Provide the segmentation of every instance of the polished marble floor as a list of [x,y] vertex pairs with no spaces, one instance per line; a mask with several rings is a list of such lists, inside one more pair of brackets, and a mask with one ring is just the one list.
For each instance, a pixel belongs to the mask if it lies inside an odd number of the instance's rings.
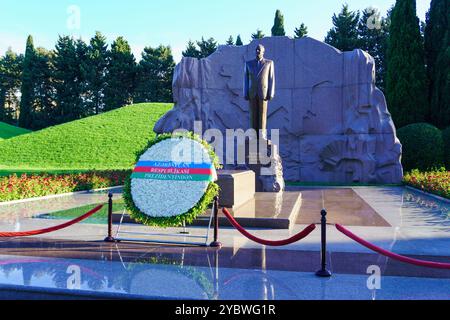
[[[221,251],[210,248],[168,246],[133,243],[108,244],[103,241],[107,226],[99,224],[82,224],[41,237],[0,240],[0,298],[17,298],[24,289],[43,293],[52,292],[65,297],[89,294],[94,298],[110,297],[119,298],[246,299],[266,300],[277,299],[353,299],[357,300],[378,299],[450,299],[450,271],[416,267],[391,260],[369,251],[342,235],[332,226],[328,226],[328,267],[333,273],[333,278],[324,280],[313,276],[320,264],[320,233],[318,229],[303,241],[282,248],[271,248],[258,245],[248,240],[231,228],[222,228],[219,235],[224,247]],[[288,237],[315,221],[323,205],[328,210],[330,223],[341,223],[362,237],[388,250],[425,260],[450,262],[450,204],[400,187],[389,188],[301,189],[303,199],[296,225],[290,230],[274,230],[256,229],[249,230],[257,236],[274,240]],[[104,201],[105,194],[85,194],[75,198],[54,200],[53,205],[27,203],[26,207],[0,205],[0,230],[30,230],[57,224],[63,221],[36,219],[37,215],[61,208],[58,201],[66,208]],[[367,271],[375,265],[381,272],[380,289],[370,287],[371,274]],[[142,232],[149,229],[138,225],[125,225],[124,230]],[[204,228],[197,227],[189,229],[192,235],[204,234]],[[165,232],[178,232],[177,228]]]

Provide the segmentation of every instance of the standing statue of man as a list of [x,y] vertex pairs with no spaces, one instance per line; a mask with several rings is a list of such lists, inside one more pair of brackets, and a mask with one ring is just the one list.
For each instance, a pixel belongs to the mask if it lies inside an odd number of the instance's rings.
[[268,101],[274,98],[275,92],[275,77],[274,62],[264,58],[265,49],[263,45],[259,44],[256,49],[256,59],[246,62],[245,67],[244,98],[249,101],[250,115],[250,127],[256,130],[258,134],[262,130],[263,137],[267,138],[267,119]]

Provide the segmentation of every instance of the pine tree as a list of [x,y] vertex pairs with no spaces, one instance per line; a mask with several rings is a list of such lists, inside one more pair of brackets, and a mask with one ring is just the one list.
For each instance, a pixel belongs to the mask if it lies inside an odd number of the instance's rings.
[[359,21],[359,12],[354,12],[350,11],[348,5],[344,4],[342,10],[338,15],[334,14],[332,19],[333,23],[333,27],[328,33],[325,39],[326,43],[342,51],[352,51],[358,47],[358,32],[357,28]]
[[231,34],[226,43],[228,45],[233,45],[235,44],[234,39],[232,35]]
[[304,37],[308,35],[308,30],[305,24],[303,23],[302,22],[298,29],[297,27],[294,31],[294,38],[297,39]]
[[23,128],[32,128],[33,118],[34,85],[33,70],[33,66],[35,62],[36,55],[33,38],[30,34],[27,39],[26,47],[23,65],[21,92],[20,114],[19,117],[19,126]]
[[443,129],[450,126],[450,33],[450,28],[448,20],[450,16],[450,0],[432,0],[429,12],[427,14],[425,33],[425,44],[427,71],[429,86],[429,96],[430,110],[427,119],[436,126]]
[[90,71],[88,78],[90,91],[92,95],[91,99],[92,111],[96,114],[100,113],[103,109],[104,105],[104,91],[106,84],[106,80],[108,63],[107,59],[108,55],[108,46],[106,42],[106,39],[98,30],[95,35],[91,40],[88,50],[90,65],[89,69]]
[[137,68],[135,58],[127,41],[123,37],[119,37],[113,42],[109,56],[109,71],[107,77],[107,85],[105,89],[105,111],[116,109],[132,103],[135,86]]
[[263,30],[257,29],[256,33],[253,33],[251,36],[251,37],[253,40],[257,39],[261,39],[265,37],[265,34],[261,31]]
[[55,111],[55,96],[53,79],[54,69],[53,65],[54,53],[43,48],[36,48],[36,57],[33,69],[33,74],[35,79],[34,90],[34,116],[32,128],[36,130],[42,129],[54,124],[53,115]]
[[138,69],[138,79],[137,88],[135,94],[135,102],[172,102],[172,81],[175,64],[172,54],[171,47],[161,45],[156,48],[146,47],[142,55],[142,59],[139,64]]
[[276,10],[274,21],[274,24],[271,30],[272,37],[273,36],[285,36],[284,21],[284,17],[280,10]]
[[17,124],[16,120],[20,101],[17,92],[20,90],[21,84],[23,57],[22,55],[18,55],[9,48],[6,52],[4,57],[0,57],[0,121],[12,124]]
[[238,35],[236,41],[236,46],[243,46],[243,43],[240,35]]
[[421,122],[425,121],[425,116],[427,109],[427,85],[425,65],[423,40],[420,33],[419,20],[416,14],[416,0],[397,0],[396,4],[392,12],[387,54],[388,58],[388,62],[386,82],[386,93],[388,104],[396,126],[400,128],[409,124]]
[[200,52],[197,47],[195,43],[193,41],[189,40],[189,41],[185,50],[185,51],[182,52],[183,57],[189,57],[196,58],[200,58]]
[[202,37],[201,41],[197,41],[197,45],[199,48],[200,52],[200,56],[201,58],[205,58],[207,57],[216,51],[218,47],[218,45],[214,38],[210,38],[207,40],[206,40]]
[[0,121],[2,122],[6,122],[6,102],[5,104],[6,98],[6,93],[8,85],[8,79],[9,79],[7,71],[7,66],[4,62],[5,57],[0,57]]
[[376,75],[376,85],[383,90],[385,89],[386,61],[387,39],[388,40],[387,20],[383,18],[378,10],[374,8],[368,8],[363,11],[358,26],[359,48],[369,53],[375,59]]
[[84,90],[85,76],[82,66],[85,63],[80,59],[82,51],[87,56],[87,45],[80,41],[77,42],[68,36],[60,36],[55,47],[55,53],[54,64],[55,70],[54,74],[56,94],[55,96],[57,107],[54,113],[55,123],[62,123],[82,118],[86,115],[86,108],[84,102],[86,99],[81,98]]

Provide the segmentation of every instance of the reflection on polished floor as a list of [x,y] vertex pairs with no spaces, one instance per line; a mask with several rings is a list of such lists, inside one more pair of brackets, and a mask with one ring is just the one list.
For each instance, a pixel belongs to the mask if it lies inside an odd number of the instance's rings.
[[390,224],[383,219],[377,212],[352,189],[323,189],[321,190],[302,190],[302,197],[303,200],[297,220],[297,224],[302,224],[319,223],[319,214],[324,207],[328,213],[327,219],[329,223],[334,224],[338,223],[348,226],[367,226],[390,227]]
[[[282,299],[348,299],[359,293],[359,299],[371,299],[372,292],[363,287],[367,265],[381,265],[387,283],[401,283],[404,276],[416,280],[404,283],[409,286],[411,297],[420,297],[421,289],[419,283],[434,287],[433,297],[441,298],[447,296],[450,283],[450,272],[443,270],[432,270],[417,268],[411,268],[399,263],[383,259],[374,254],[330,253],[329,259],[333,272],[338,276],[325,282],[315,279],[314,274],[318,267],[319,253],[290,250],[272,250],[267,248],[234,250],[234,248],[226,248],[219,250],[208,248],[151,246],[140,244],[106,244],[102,242],[51,241],[42,239],[1,242],[0,271],[0,296],[8,298],[4,288],[37,287],[44,293],[48,290],[59,290],[60,296],[81,291],[98,298],[160,298],[205,299],[255,299],[259,300]],[[394,299],[397,293],[390,291],[379,291],[378,299]],[[450,261],[450,259],[433,257],[434,260]],[[339,283],[347,288],[348,292],[343,291]],[[441,281],[441,286],[437,286],[436,280]]]

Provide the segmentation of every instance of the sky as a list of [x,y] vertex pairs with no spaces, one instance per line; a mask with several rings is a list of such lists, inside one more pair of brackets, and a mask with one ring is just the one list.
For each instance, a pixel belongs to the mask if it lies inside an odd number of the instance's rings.
[[[49,49],[53,49],[59,35],[71,35],[88,41],[96,31],[100,31],[107,37],[109,44],[120,35],[128,40],[133,51],[138,60],[144,47],[149,46],[155,47],[162,44],[171,46],[177,63],[181,58],[181,54],[189,40],[213,37],[220,43],[224,43],[231,34],[235,38],[240,33],[244,43],[249,43],[252,34],[259,28],[268,36],[273,24],[275,10],[280,9],[284,15],[286,35],[293,36],[293,30],[303,22],[308,26],[309,36],[323,41],[327,31],[332,27],[331,16],[339,11],[344,3],[348,3],[351,10],[362,10],[368,7],[376,7],[384,14],[394,4],[396,0],[349,0],[345,1],[331,0],[160,0],[37,0],[0,0],[0,56],[10,47],[16,52],[23,53],[28,34],[32,34],[36,45]],[[425,20],[425,15],[430,5],[431,0],[417,0],[417,14],[421,20]]]

